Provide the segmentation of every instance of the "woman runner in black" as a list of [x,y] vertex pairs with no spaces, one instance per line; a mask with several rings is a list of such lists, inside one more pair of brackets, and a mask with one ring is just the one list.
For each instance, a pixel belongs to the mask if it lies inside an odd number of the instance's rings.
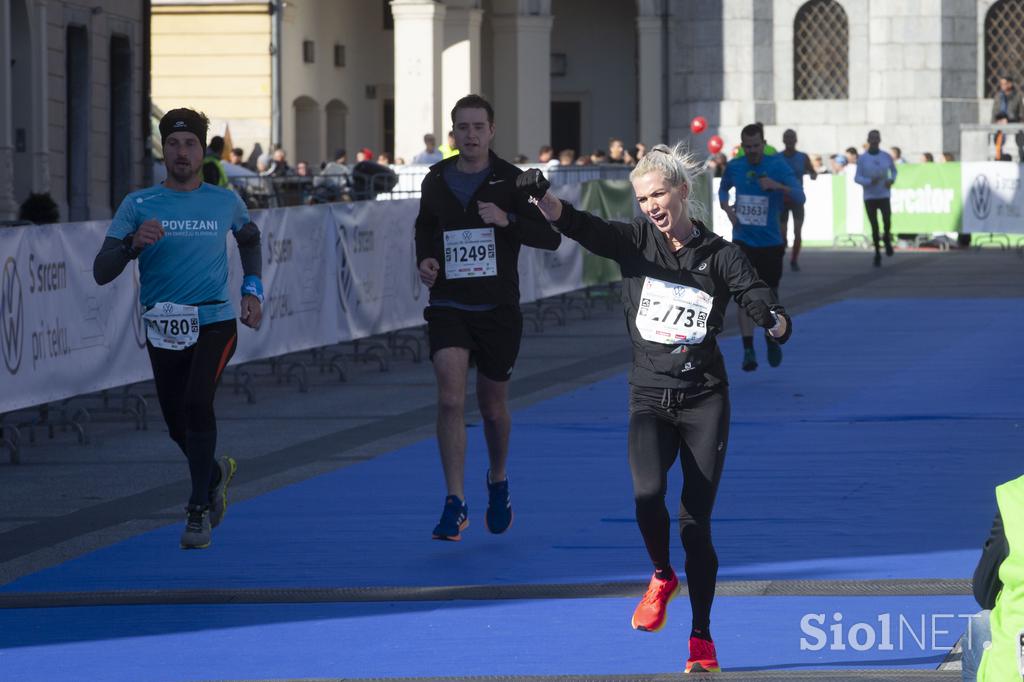
[[634,351],[631,385],[628,457],[633,481],[637,521],[655,570],[647,592],[633,614],[633,628],[653,632],[665,624],[667,604],[679,589],[679,581],[670,563],[670,519],[665,503],[667,473],[679,456],[684,477],[680,506],[680,534],[686,555],[685,572],[693,613],[686,672],[712,672],[720,670],[709,628],[718,564],[711,538],[711,512],[726,453],[730,409],[726,369],[716,341],[730,297],[782,344],[791,334],[791,320],[737,246],[712,233],[690,216],[699,208],[691,196],[695,162],[680,146],[656,145],[629,175],[643,216],[628,223],[607,221],[576,209],[547,192],[548,183],[539,170],[533,169],[518,177],[516,186],[530,195],[546,218],[562,233],[596,254],[617,261],[622,271],[625,316]]

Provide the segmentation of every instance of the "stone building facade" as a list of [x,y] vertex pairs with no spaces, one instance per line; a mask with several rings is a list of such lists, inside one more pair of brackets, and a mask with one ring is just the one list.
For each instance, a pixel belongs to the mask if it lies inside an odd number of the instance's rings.
[[144,53],[144,4],[138,0],[0,0],[0,127],[0,221],[16,217],[18,205],[32,193],[49,193],[59,206],[61,220],[83,220],[109,217],[125,194],[144,183],[145,140],[143,130],[145,106],[143,75]]

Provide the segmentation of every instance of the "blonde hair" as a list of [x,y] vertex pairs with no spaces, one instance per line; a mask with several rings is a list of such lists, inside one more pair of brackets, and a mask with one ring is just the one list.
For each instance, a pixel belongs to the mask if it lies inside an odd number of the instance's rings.
[[687,212],[691,218],[700,218],[706,216],[706,208],[694,195],[693,181],[704,169],[704,164],[691,153],[683,142],[677,142],[673,147],[663,144],[656,144],[641,158],[629,176],[630,182],[656,171],[673,187],[686,186],[688,190],[686,201]]

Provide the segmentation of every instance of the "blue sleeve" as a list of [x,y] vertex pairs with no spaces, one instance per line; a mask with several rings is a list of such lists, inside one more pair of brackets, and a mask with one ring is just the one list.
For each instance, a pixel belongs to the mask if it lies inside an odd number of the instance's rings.
[[896,166],[890,155],[889,159],[890,173],[890,177],[891,181],[895,182],[897,175],[897,171]]
[[783,183],[790,189],[789,198],[794,203],[801,205],[805,203],[806,199],[801,183],[792,169],[786,162],[780,164],[783,171]]
[[863,169],[866,163],[858,163],[856,166],[857,170],[854,179],[856,183],[866,187],[871,184],[871,179],[863,174]]
[[247,207],[238,194],[230,190],[233,196],[235,203],[235,210],[231,228],[232,232],[236,232],[246,224],[251,222]]
[[721,178],[720,187],[718,193],[720,203],[724,203],[728,201],[729,197],[729,190],[733,187],[732,174],[732,168],[731,164],[728,164],[725,169]]
[[133,233],[137,230],[139,223],[137,214],[135,209],[136,203],[135,199],[131,194],[123,199],[108,228],[106,236],[120,240]]

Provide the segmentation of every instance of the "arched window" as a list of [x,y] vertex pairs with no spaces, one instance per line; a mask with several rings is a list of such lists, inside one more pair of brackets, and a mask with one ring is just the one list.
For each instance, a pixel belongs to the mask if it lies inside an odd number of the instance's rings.
[[346,120],[348,112],[348,108],[342,101],[335,99],[330,101],[325,105],[326,125],[326,148],[329,160],[333,160],[337,151],[346,147]]
[[294,100],[293,105],[295,128],[295,145],[294,156],[289,154],[291,164],[295,164],[303,160],[315,168],[321,163],[322,148],[320,134],[320,121],[319,104],[313,99],[307,96],[300,96]]
[[794,100],[826,100],[847,99],[849,95],[849,27],[846,12],[835,0],[812,0],[803,5],[797,13],[794,24]]
[[1001,75],[1009,75],[1019,83],[1024,76],[1024,45],[1021,41],[1021,36],[1024,32],[1024,0],[999,0],[990,7],[985,18],[985,97],[993,97],[998,89],[998,80]]

